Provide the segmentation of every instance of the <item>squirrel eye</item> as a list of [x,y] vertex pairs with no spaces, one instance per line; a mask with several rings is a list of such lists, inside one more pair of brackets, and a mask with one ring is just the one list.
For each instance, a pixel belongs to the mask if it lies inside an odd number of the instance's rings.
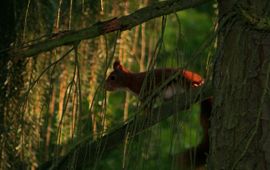
[[110,75],[110,80],[115,80],[116,78],[113,74],[111,77]]

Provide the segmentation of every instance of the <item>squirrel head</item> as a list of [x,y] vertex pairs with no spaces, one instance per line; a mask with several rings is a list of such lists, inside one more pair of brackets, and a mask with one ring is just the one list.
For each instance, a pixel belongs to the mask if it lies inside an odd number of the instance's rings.
[[108,91],[114,91],[114,90],[127,88],[128,75],[131,73],[128,70],[122,66],[119,60],[116,60],[113,65],[113,69],[115,69],[110,73],[105,82],[105,89]]

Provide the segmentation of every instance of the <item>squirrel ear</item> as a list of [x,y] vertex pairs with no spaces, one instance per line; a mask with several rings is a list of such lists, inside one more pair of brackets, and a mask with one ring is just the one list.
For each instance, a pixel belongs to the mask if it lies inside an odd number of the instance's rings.
[[120,65],[121,67],[120,60],[118,59],[116,59],[113,65],[113,69],[115,70],[119,69]]
[[124,67],[120,64],[120,60],[118,59],[116,59],[113,65],[113,67],[114,71],[118,71],[122,72],[129,73],[129,70]]

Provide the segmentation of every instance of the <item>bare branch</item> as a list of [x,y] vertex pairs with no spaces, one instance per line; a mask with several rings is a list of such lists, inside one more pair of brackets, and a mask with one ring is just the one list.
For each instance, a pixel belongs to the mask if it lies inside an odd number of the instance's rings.
[[14,56],[14,61],[17,61],[22,58],[27,57],[34,56],[42,52],[47,51],[60,46],[76,43],[82,40],[94,38],[98,36],[118,30],[122,31],[130,29],[135,26],[143,23],[151,19],[161,16],[165,15],[185,9],[191,8],[200,5],[211,0],[167,0],[169,1],[164,1],[152,4],[152,5],[140,9],[129,15],[120,17],[121,18],[116,18],[106,21],[97,23],[88,28],[83,29],[76,31],[68,31],[57,33],[50,37],[35,43],[26,47],[15,49],[11,49],[9,52],[11,56]]
[[[204,87],[196,89],[190,93],[183,95],[177,96],[177,100],[172,100],[164,103],[159,107],[154,109],[153,114],[144,114],[137,117],[124,125],[118,129],[115,130],[94,141],[90,137],[76,146],[66,155],[56,160],[45,163],[40,169],[48,169],[49,167],[52,169],[84,169],[84,166],[94,165],[102,156],[102,153],[106,153],[120,144],[124,142],[125,137],[128,135],[129,139],[137,135],[141,132],[150,127],[171,116],[189,108],[192,104],[199,100],[203,100],[213,95],[212,94],[211,86],[209,84]],[[142,121],[146,123],[137,123]]]

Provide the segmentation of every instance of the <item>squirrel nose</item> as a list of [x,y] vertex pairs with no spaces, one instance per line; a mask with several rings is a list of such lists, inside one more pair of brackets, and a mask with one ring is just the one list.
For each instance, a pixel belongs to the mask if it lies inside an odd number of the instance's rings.
[[109,84],[105,82],[104,89],[107,91],[112,91],[113,89],[110,84]]

